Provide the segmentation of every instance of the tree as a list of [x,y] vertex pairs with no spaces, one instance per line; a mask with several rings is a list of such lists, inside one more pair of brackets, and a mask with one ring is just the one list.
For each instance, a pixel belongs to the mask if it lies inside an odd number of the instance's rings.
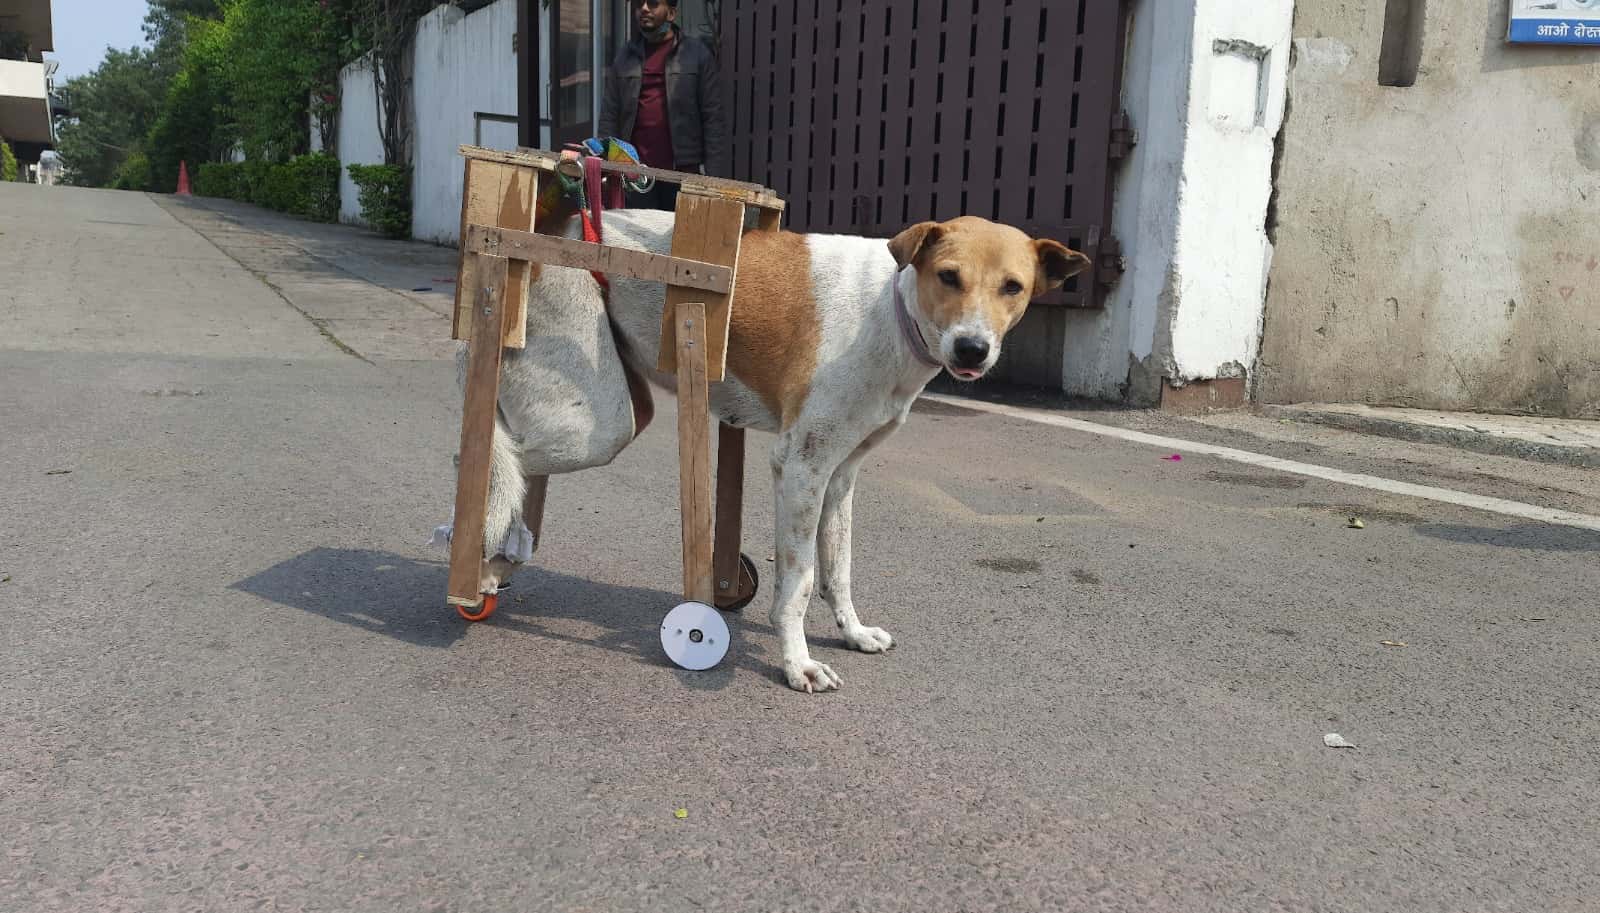
[[147,189],[169,192],[175,189],[181,162],[188,162],[192,170],[203,162],[220,160],[231,150],[240,132],[231,117],[225,67],[233,48],[229,33],[222,22],[190,18],[183,27],[186,33],[180,67],[170,82],[159,113],[148,133],[148,172],[151,184]]
[[20,171],[18,161],[9,144],[5,141],[4,137],[0,137],[0,182],[12,182],[18,180]]
[[223,0],[149,0],[150,16],[172,17],[178,19],[189,16],[214,19],[221,19],[224,4]]
[[105,186],[112,182],[126,157],[140,148],[157,116],[167,90],[157,58],[145,49],[135,48],[125,51],[110,49],[97,70],[68,81],[62,86],[72,103],[73,117],[58,126],[57,150],[63,162],[63,178],[66,183],[87,186]]
[[340,64],[370,52],[374,57],[380,129],[387,164],[407,165],[411,138],[408,51],[416,21],[441,0],[149,0],[144,29],[150,47],[110,52],[96,71],[62,86],[72,101],[74,117],[59,126],[60,145],[67,181],[98,186],[147,184],[149,189],[171,190],[182,160],[194,168],[203,162],[221,160],[240,143],[251,160],[282,161],[308,149],[313,116],[325,149],[332,150]]
[[412,126],[408,117],[411,79],[406,63],[407,52],[416,22],[430,9],[437,4],[437,0],[356,0],[353,16],[356,42],[370,48],[374,66],[374,83],[380,139],[384,149],[385,164],[404,166],[410,164],[410,141]]
[[251,159],[280,160],[309,150],[308,100],[314,95],[327,101],[337,80],[340,45],[335,12],[323,0],[233,0],[227,6],[223,23],[230,49],[223,63],[227,89],[246,155]]

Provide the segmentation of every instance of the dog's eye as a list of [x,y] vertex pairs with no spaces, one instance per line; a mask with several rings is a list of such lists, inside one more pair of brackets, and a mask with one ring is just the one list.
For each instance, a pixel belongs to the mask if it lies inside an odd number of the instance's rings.
[[1020,294],[1023,289],[1021,283],[1015,280],[1008,280],[1003,286],[1003,293],[1009,296],[1014,296]]
[[938,276],[945,285],[954,288],[959,288],[960,283],[958,274],[955,270],[947,269],[939,272]]

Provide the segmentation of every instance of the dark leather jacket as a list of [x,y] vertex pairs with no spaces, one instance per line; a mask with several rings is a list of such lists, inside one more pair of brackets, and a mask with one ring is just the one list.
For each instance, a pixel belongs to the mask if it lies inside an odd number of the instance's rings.
[[[709,176],[729,177],[731,153],[717,60],[709,47],[701,41],[685,35],[674,26],[676,45],[666,63],[666,88],[669,128],[677,168],[693,171],[701,165]],[[636,38],[621,50],[608,71],[598,134],[604,137],[630,138],[636,122],[645,48],[643,38]]]

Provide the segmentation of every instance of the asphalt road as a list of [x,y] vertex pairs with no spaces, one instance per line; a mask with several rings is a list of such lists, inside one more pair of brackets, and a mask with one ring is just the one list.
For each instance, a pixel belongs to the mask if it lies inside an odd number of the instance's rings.
[[[846,652],[820,605],[810,615],[814,654],[843,674],[843,691],[810,697],[784,688],[766,612],[772,582],[737,620],[730,660],[708,673],[684,673],[664,662],[655,633],[679,579],[672,408],[614,466],[553,481],[545,547],[490,623],[467,627],[444,605],[445,557],[422,543],[449,516],[457,409],[446,317],[452,252],[282,219],[232,205],[0,183],[0,911],[1162,911],[1575,911],[1600,909],[1600,621],[1600,535],[1192,455],[1178,463],[1152,447],[929,402],[865,471],[856,507],[856,603],[898,642],[884,657]],[[1145,413],[1077,411],[1090,420],[1600,515],[1600,474],[1235,417],[1202,424]],[[770,483],[754,470],[747,499],[748,551],[769,571]],[[763,436],[752,434],[750,466],[765,466]],[[1326,748],[1334,731],[1359,747]]]

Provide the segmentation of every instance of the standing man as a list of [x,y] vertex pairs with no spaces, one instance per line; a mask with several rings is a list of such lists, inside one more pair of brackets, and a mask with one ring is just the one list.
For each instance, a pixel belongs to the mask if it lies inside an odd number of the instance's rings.
[[[635,9],[640,35],[622,49],[608,71],[599,130],[600,137],[615,137],[633,143],[646,166],[728,177],[730,150],[716,57],[705,43],[683,34],[676,24],[678,0],[628,0]],[[647,194],[628,193],[629,207],[675,210],[678,185],[657,182]]]

